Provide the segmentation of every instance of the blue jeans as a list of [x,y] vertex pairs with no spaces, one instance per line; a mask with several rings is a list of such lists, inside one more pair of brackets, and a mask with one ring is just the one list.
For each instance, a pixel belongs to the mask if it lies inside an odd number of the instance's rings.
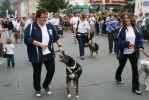
[[5,31],[7,32],[7,38],[12,37],[12,30]]
[[89,42],[88,41],[88,37],[87,33],[77,33],[77,37],[76,35],[79,45],[80,57],[83,56],[84,56],[85,50],[84,52],[84,47],[85,43]]
[[15,64],[14,58],[14,54],[7,54],[7,67],[8,65],[10,68],[10,64],[11,62],[13,67]]

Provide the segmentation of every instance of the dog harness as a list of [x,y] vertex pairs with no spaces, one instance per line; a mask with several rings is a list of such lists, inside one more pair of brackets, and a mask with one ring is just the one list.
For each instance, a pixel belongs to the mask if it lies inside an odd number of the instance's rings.
[[75,69],[76,65],[76,61],[73,67],[70,67],[66,66],[66,67],[71,74],[71,75],[68,76],[72,79],[76,76],[75,75],[74,73],[78,72],[81,68],[79,66],[79,69],[74,72],[71,71],[71,69]]

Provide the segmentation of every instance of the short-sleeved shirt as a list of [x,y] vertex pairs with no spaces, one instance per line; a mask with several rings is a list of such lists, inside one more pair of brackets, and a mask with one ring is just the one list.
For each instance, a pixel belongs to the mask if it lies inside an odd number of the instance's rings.
[[78,32],[82,33],[86,33],[88,29],[89,30],[90,30],[90,26],[88,21],[84,20],[86,21],[83,21],[79,20],[79,26],[77,22],[74,27],[75,28],[77,28],[77,24],[78,26]]

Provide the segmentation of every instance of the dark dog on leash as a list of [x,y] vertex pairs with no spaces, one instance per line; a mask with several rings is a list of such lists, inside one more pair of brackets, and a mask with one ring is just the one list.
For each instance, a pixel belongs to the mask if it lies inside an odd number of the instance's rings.
[[82,69],[81,65],[76,62],[73,58],[67,55],[64,54],[66,53],[62,52],[62,55],[59,55],[60,59],[59,61],[60,61],[66,65],[66,77],[67,91],[68,98],[72,97],[71,96],[70,90],[71,80],[73,81],[74,87],[75,89],[76,87],[76,98],[79,98],[78,89],[79,81],[79,77],[80,77],[82,73]]
[[90,46],[89,47],[91,56],[93,56],[93,52],[97,53],[96,54],[97,59],[98,57],[98,51],[99,47],[97,43],[92,43],[88,45]]
[[85,43],[85,47],[89,47],[91,56],[93,56],[94,51],[96,54],[96,58],[98,58],[98,54],[99,46],[97,43],[91,43],[93,42],[86,44]]

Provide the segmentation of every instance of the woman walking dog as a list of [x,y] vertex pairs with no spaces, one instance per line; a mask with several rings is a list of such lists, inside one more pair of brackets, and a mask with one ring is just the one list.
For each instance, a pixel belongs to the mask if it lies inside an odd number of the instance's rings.
[[53,25],[49,22],[47,22],[48,16],[48,12],[44,9],[39,9],[36,14],[36,21],[29,24],[25,30],[24,37],[24,41],[27,46],[29,61],[31,61],[33,68],[33,85],[36,92],[35,91],[35,96],[40,97],[41,95],[41,88],[40,84],[41,78],[41,72],[42,64],[44,63],[45,66],[47,71],[46,77],[42,85],[43,89],[45,89],[46,92],[49,96],[51,93],[49,86],[52,80],[55,70],[55,60],[54,56],[55,56],[54,52],[54,48],[53,43],[56,42],[58,46],[60,51],[63,51],[62,46],[59,39],[60,38],[58,34]]
[[143,47],[142,36],[135,24],[135,20],[133,19],[132,15],[128,13],[129,14],[125,14],[123,20],[122,26],[119,30],[119,31],[116,36],[115,38],[115,42],[116,42],[118,46],[117,57],[119,61],[119,66],[116,71],[115,77],[116,81],[118,84],[122,84],[122,80],[121,75],[127,61],[128,58],[131,64],[132,70],[132,92],[136,94],[141,95],[141,91],[139,89],[139,85],[138,68],[138,60],[140,56],[140,53],[138,52],[142,52],[144,48]]
[[88,43],[88,41],[90,38],[90,27],[89,22],[85,20],[86,18],[86,16],[83,12],[79,14],[81,15],[79,16],[80,20],[75,24],[74,29],[74,37],[77,38],[79,45],[80,56],[81,60],[84,60],[84,53],[85,53],[84,49],[85,43]]

